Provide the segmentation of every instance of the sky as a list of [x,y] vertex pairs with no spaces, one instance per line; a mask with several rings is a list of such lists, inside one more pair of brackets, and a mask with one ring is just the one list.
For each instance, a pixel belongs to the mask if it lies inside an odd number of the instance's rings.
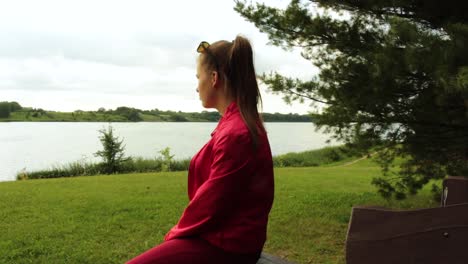
[[[196,92],[196,48],[201,41],[233,40],[238,33],[248,38],[252,43],[257,74],[275,71],[288,76],[306,80],[317,74],[317,70],[311,63],[300,56],[300,50],[286,51],[268,44],[267,36],[233,10],[234,0],[200,0],[150,1],[136,0],[118,1],[97,0],[89,1],[48,0],[34,1],[16,0],[0,2],[0,101],[16,101],[25,106],[57,111],[96,110],[101,107],[112,110],[119,106],[189,112],[214,111],[203,108]],[[264,85],[260,85],[263,102],[263,112],[295,113],[304,114],[312,110],[307,100],[304,104],[295,101],[291,106],[284,103],[282,96],[270,93]],[[289,2],[281,0],[265,0],[268,5],[284,8]]]

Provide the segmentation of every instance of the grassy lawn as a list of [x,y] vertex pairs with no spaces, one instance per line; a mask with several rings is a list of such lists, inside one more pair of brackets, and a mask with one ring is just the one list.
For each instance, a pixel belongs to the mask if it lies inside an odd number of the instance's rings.
[[[122,263],[161,242],[165,233],[176,223],[188,200],[186,193],[186,172],[151,173],[36,180],[0,183],[0,263]],[[431,199],[429,188],[424,189],[420,194],[401,202],[387,201],[380,198],[370,183],[373,176],[379,174],[379,168],[367,159],[348,166],[293,168],[283,168],[275,169],[276,196],[271,215],[265,251],[299,263],[344,263],[344,243],[352,205],[377,205],[395,208],[419,208],[437,206]]]

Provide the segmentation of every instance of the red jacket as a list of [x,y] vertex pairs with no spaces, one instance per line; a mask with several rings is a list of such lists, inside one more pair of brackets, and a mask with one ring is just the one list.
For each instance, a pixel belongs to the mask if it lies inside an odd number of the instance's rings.
[[259,136],[259,145],[256,152],[254,152],[250,133],[241,116],[236,103],[232,102],[229,106],[211,135],[211,139],[191,160],[188,175],[188,194],[190,202],[184,211],[178,223],[165,236],[166,241],[176,238],[191,236],[199,236],[214,245],[228,251],[242,253],[252,253],[261,251],[266,239],[268,216],[273,202],[274,188],[273,166],[271,152],[266,132]]

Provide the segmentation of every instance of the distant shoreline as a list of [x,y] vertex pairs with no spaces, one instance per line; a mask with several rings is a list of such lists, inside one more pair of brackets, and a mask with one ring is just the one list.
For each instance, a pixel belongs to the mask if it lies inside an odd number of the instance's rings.
[[[96,111],[87,111],[77,110],[73,112],[66,112],[50,111],[39,108],[23,107],[16,102],[0,102],[0,122],[218,122],[222,116],[216,111],[191,112],[171,111],[163,111],[158,109],[148,110],[144,110],[122,106],[115,109],[116,110],[100,108]],[[273,113],[259,113],[265,122],[313,122],[311,114],[302,115],[290,113],[289,114]]]

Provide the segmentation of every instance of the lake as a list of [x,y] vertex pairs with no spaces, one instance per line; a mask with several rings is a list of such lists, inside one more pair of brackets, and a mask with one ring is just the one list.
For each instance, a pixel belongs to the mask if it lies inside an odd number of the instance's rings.
[[[30,171],[44,169],[76,161],[100,161],[93,154],[102,148],[99,138],[99,130],[107,127],[109,123],[83,122],[9,122],[0,124],[0,181],[11,181],[16,179],[17,172],[24,170]],[[208,140],[217,123],[173,122],[140,122],[136,123],[112,123],[115,135],[124,140],[126,156],[153,158],[161,155],[157,152],[169,146],[171,154],[175,155],[175,159],[191,158]],[[268,133],[273,155],[316,149],[337,144],[335,143],[327,144],[328,135],[315,131],[315,126],[311,123],[264,123]]]

